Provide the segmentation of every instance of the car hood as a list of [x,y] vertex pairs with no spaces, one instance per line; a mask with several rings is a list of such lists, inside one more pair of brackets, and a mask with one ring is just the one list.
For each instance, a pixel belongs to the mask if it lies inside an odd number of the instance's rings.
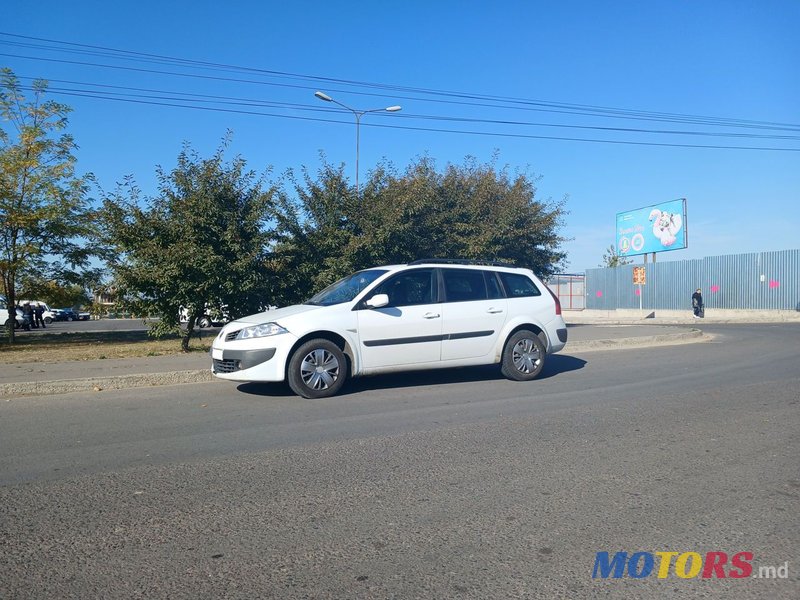
[[281,320],[292,316],[317,310],[325,307],[319,306],[302,304],[304,305],[294,305],[278,309],[266,311],[237,319],[235,323],[257,324],[271,322],[276,322],[280,324]]

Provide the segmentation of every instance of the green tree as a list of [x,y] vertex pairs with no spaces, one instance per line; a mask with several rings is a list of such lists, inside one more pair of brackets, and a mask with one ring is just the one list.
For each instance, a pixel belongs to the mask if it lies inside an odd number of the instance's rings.
[[481,164],[470,158],[461,165],[450,164],[439,174],[432,160],[426,158],[413,163],[400,175],[384,168],[377,170],[366,188],[374,194],[373,210],[362,210],[361,214],[373,220],[364,231],[379,231],[378,247],[383,247],[386,255],[380,258],[393,262],[417,258],[442,257],[503,261],[530,268],[540,275],[546,276],[558,270],[566,258],[560,247],[564,240],[559,234],[566,213],[565,202],[542,201],[536,198],[535,178],[521,173],[512,176],[507,169],[497,170],[493,164]]
[[271,304],[272,282],[267,261],[269,248],[272,242],[271,218],[272,190],[264,190],[264,179],[245,169],[245,162],[240,156],[226,163],[223,155],[229,141],[227,137],[212,158],[202,159],[186,145],[178,157],[177,166],[168,172],[158,167],[159,196],[143,201],[139,190],[130,178],[104,199],[101,222],[104,242],[112,251],[107,258],[111,269],[118,307],[136,314],[160,317],[150,328],[150,334],[157,337],[180,331],[179,312],[184,307],[188,312],[188,325],[182,336],[182,348],[186,352],[197,321],[207,311],[225,312],[234,318],[256,312]]
[[504,261],[531,268],[540,275],[547,276],[560,268],[565,258],[560,246],[564,240],[559,234],[565,213],[564,202],[543,202],[537,199],[534,179],[524,174],[511,175],[506,171],[468,159],[463,165],[450,165],[440,174],[432,160],[425,158],[412,163],[402,174],[384,164],[373,170],[360,195],[347,183],[342,170],[324,164],[314,179],[305,170],[301,181],[288,177],[293,194],[281,187],[278,204],[279,238],[272,255],[285,283],[280,295],[284,303],[297,302],[349,272],[374,265],[407,262],[415,259],[440,257]]
[[19,285],[19,295],[24,298],[46,301],[52,307],[74,307],[88,305],[91,300],[86,288],[82,284],[30,276],[21,278]]
[[[10,306],[16,304],[18,279],[25,274],[42,271],[48,268],[48,260],[60,256],[72,267],[86,265],[88,251],[80,240],[91,233],[86,202],[87,178],[76,177],[74,151],[76,147],[72,137],[65,132],[69,107],[43,98],[47,88],[46,81],[36,80],[31,86],[32,100],[26,100],[23,87],[10,69],[0,69],[0,208],[0,275],[5,296]],[[14,329],[12,325],[8,329],[9,342],[14,342]]]
[[360,234],[355,218],[361,207],[356,198],[355,189],[349,186],[343,172],[343,167],[335,168],[325,162],[323,157],[323,165],[315,178],[304,168],[299,179],[289,170],[275,194],[276,243],[270,255],[270,263],[273,271],[281,273],[275,284],[274,303],[278,305],[291,304],[307,298],[336,280],[360,267],[353,259],[348,249]]
[[612,243],[605,251],[603,257],[603,261],[600,267],[613,268],[633,263],[632,260],[624,256],[619,255],[614,245]]

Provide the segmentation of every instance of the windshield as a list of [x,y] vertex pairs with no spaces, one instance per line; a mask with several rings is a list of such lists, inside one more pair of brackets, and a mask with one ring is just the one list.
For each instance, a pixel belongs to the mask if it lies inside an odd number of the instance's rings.
[[361,271],[344,278],[329,286],[304,303],[309,305],[328,306],[352,301],[356,296],[379,277],[388,271],[378,269]]

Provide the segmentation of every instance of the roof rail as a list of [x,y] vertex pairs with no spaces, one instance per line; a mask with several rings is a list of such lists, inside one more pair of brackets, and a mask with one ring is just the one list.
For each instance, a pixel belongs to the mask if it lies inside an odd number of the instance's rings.
[[420,259],[409,262],[408,265],[435,264],[475,265],[488,266],[494,266],[512,268],[517,268],[517,265],[506,262],[486,260],[460,259],[434,258],[428,259]]

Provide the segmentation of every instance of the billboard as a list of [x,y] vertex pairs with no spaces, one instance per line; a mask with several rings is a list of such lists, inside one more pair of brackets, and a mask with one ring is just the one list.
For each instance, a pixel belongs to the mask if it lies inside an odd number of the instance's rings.
[[618,255],[623,256],[630,256],[681,249],[686,248],[688,243],[686,228],[686,199],[683,198],[616,214],[616,240]]

